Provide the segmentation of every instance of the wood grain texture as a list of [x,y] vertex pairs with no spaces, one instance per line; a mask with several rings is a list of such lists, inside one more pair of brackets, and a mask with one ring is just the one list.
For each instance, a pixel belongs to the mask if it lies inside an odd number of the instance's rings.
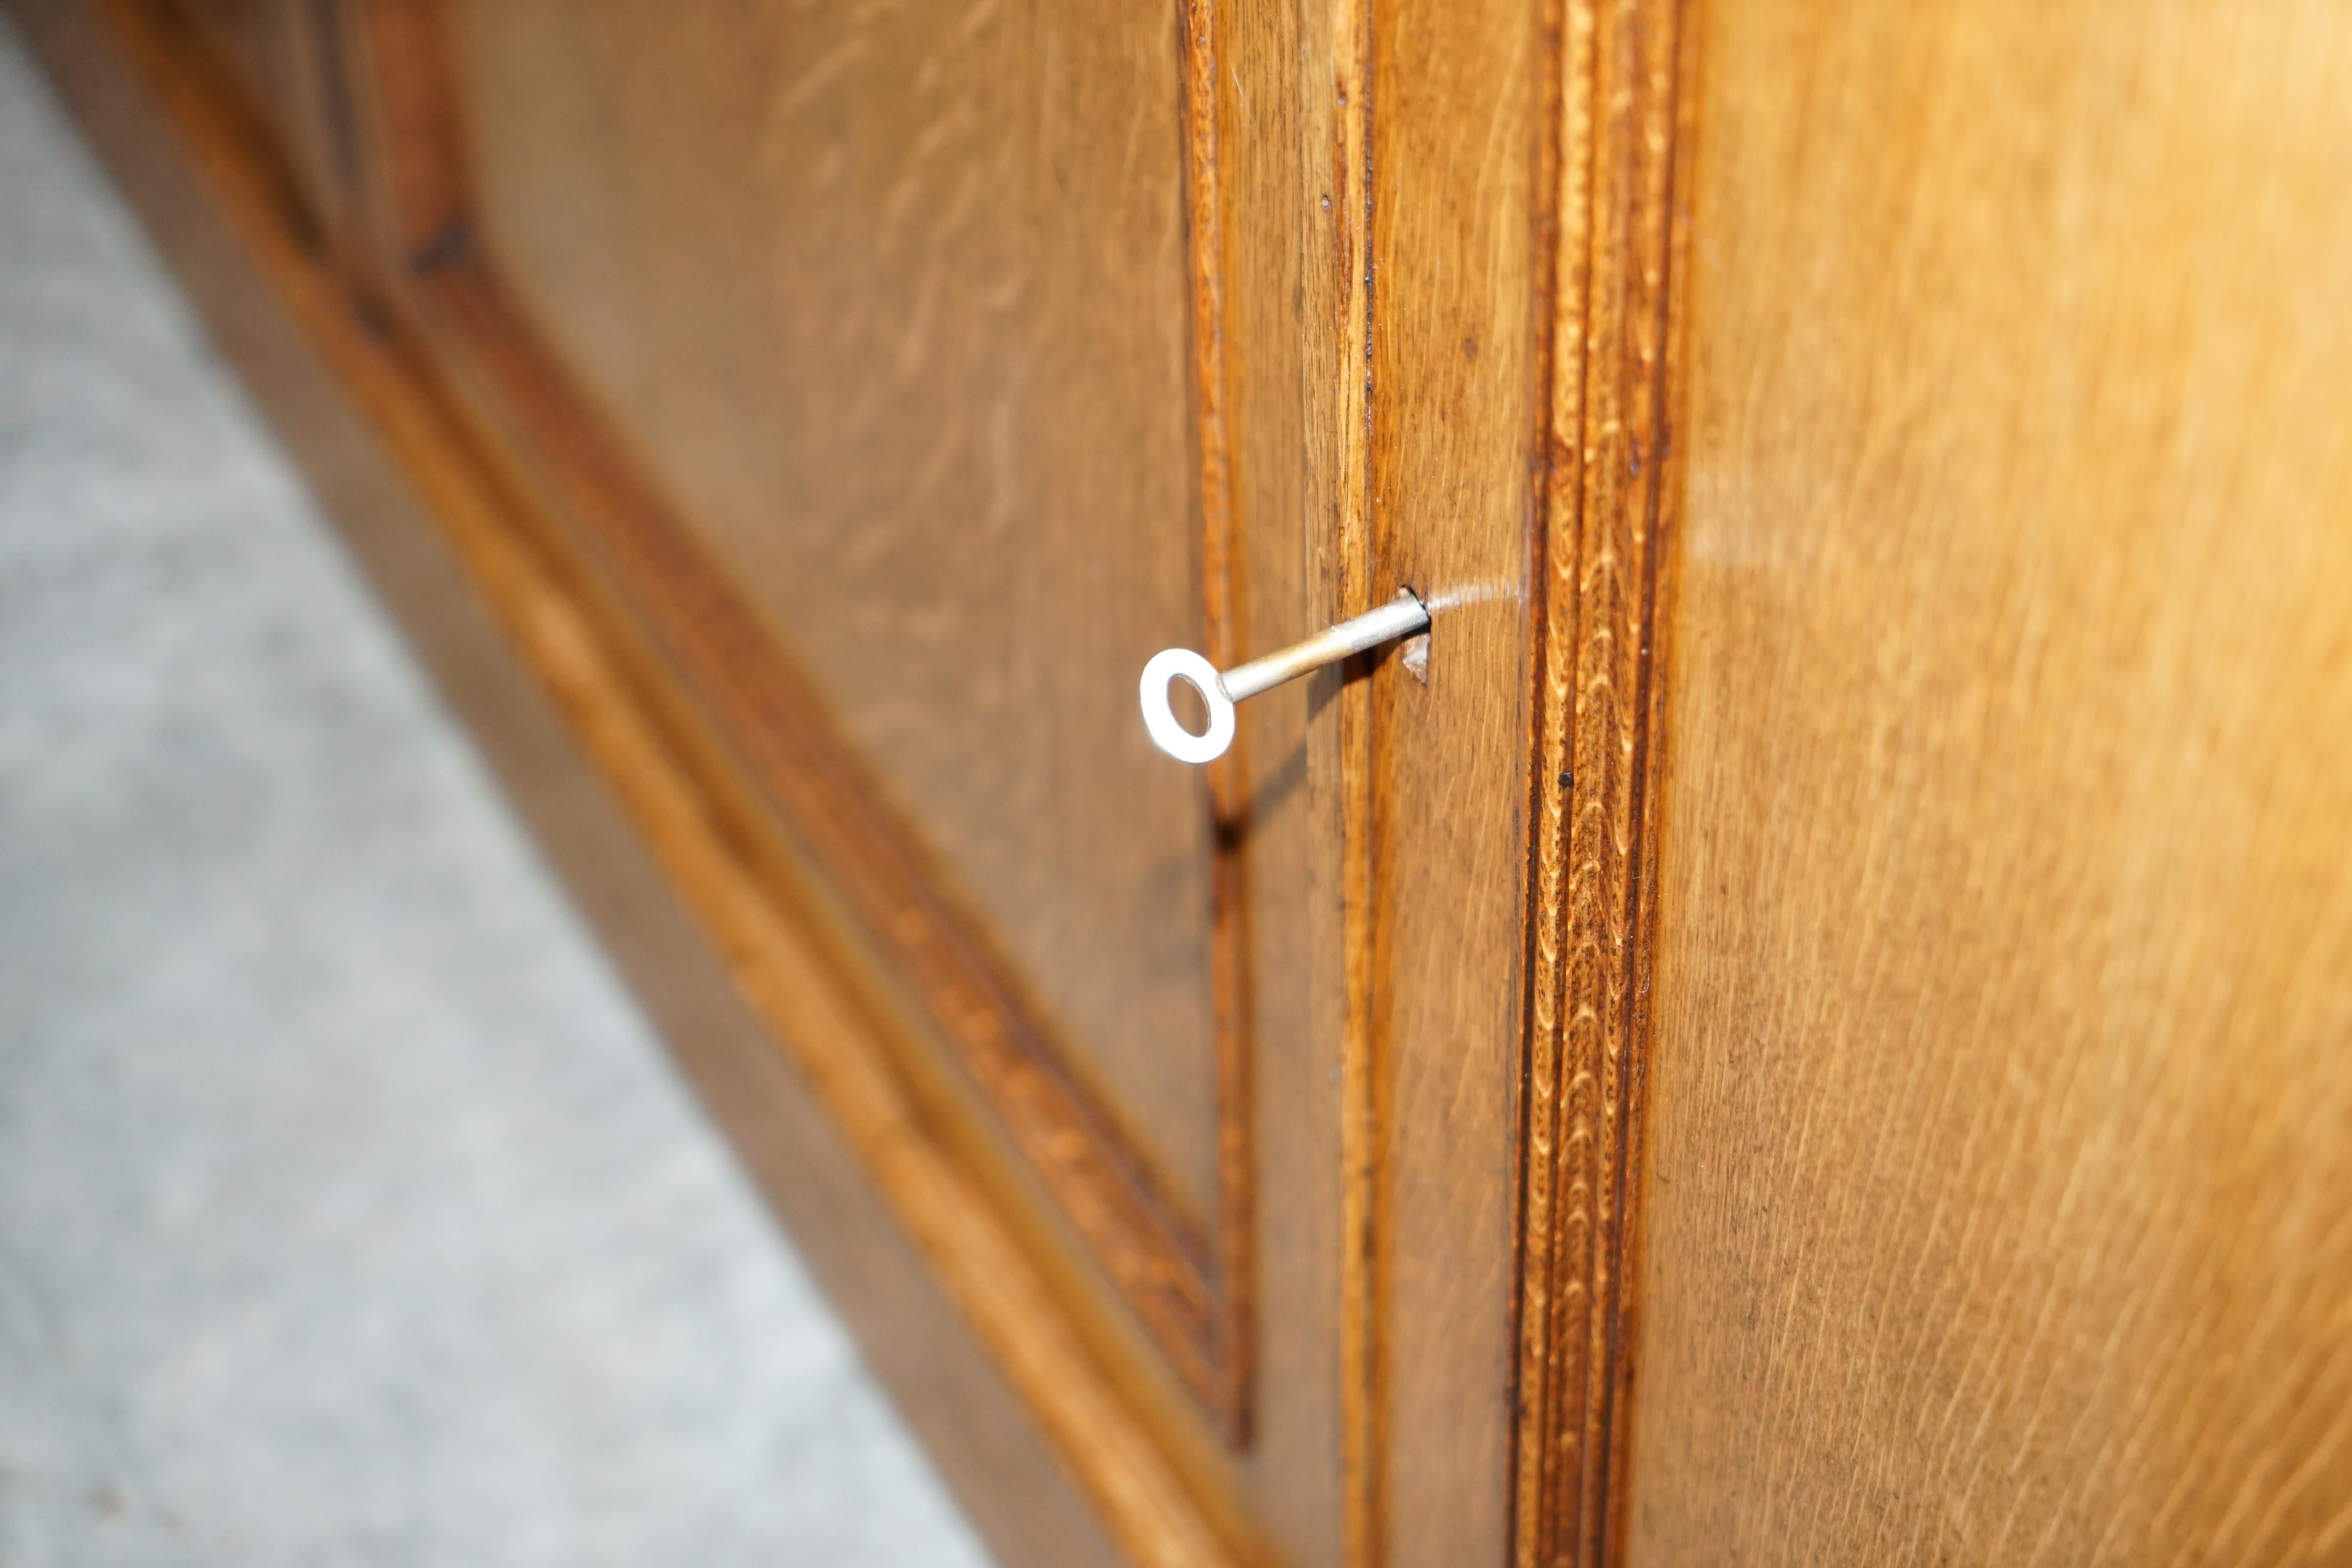
[[[1363,1083],[1354,1026],[1361,1012],[1365,856],[1355,806],[1367,780],[1340,732],[1367,711],[1371,686],[1389,675],[1359,660],[1240,709],[1245,792],[1226,830],[1247,834],[1258,1165],[1258,1389],[1245,1479],[1255,1513],[1280,1561],[1309,1565],[1360,1562],[1374,1391],[1359,1353],[1375,1337],[1360,1291],[1362,1250],[1341,1240],[1362,1215],[1349,1163],[1367,1148],[1350,1114]],[[1229,448],[1236,542],[1245,558],[1243,642],[1254,650],[1292,642],[1349,613],[1370,590],[1362,505],[1367,233],[1360,113],[1347,100],[1366,37],[1360,10],[1238,0],[1213,7],[1224,266]],[[1357,134],[1352,161],[1338,150]]]
[[[259,338],[265,353],[238,359],[345,518],[362,517],[358,542],[488,742],[552,843],[557,858],[739,1137],[855,1321],[997,1547],[1015,1562],[1100,1563],[1112,1541],[1121,1560],[1174,1564],[1230,1563],[1256,1557],[1232,1515],[1203,1504],[1096,1361],[956,1149],[882,1065],[891,1055],[871,1037],[889,1024],[835,961],[826,916],[745,857],[738,792],[679,750],[659,660],[625,635],[562,558],[561,527],[470,431],[471,417],[428,374],[418,344],[361,311],[312,228],[289,219],[268,135],[170,12],[122,0],[94,7],[55,0],[13,4],[233,351]],[[443,532],[473,592],[586,752],[601,783],[592,785],[454,587],[446,559],[420,559],[411,530],[426,517]],[[661,883],[683,899],[707,945],[688,943]],[[1063,1496],[1057,1463],[1087,1498],[1093,1518]],[[966,1325],[986,1354],[957,1348]]]
[[1176,4],[1104,10],[1077,0],[745,6],[713,0],[655,8],[508,0],[447,5],[453,117],[471,171],[468,213],[482,255],[547,355],[820,702],[939,887],[1002,956],[1041,1037],[1150,1173],[1180,1224],[1211,1247],[1219,1211],[1213,778],[1168,765],[1137,725],[1131,672],[1160,647],[1229,641],[1235,585],[1224,466],[1213,114],[1188,115],[1188,81],[1214,46]]
[[[1339,841],[1320,867],[1340,890],[1325,941],[1339,953],[1339,993],[1327,1013],[1339,1056],[1339,1363],[1343,1551],[1356,1568],[1385,1568],[1387,1550],[1389,1446],[1381,1226],[1381,1064],[1375,1030],[1372,700],[1369,684],[1330,679],[1318,694],[1337,721],[1325,726],[1318,760],[1339,821]],[[1334,0],[1328,11],[1329,96],[1336,109],[1328,134],[1330,227],[1327,252],[1339,281],[1335,319],[1320,348],[1327,376],[1309,418],[1326,436],[1318,447],[1333,499],[1328,543],[1318,566],[1342,618],[1361,614],[1382,598],[1372,547],[1370,446],[1374,388],[1373,16],[1370,0]]]
[[[292,242],[287,214],[245,213],[268,276],[367,409],[733,979],[879,1197],[992,1357],[1120,1551],[1136,1560],[1383,1565],[1502,1561],[1513,1553],[1522,1263],[1521,1092],[1539,956],[1529,833],[1567,822],[1532,769],[1608,731],[1547,709],[1553,669],[1603,657],[1559,625],[1565,598],[1603,600],[1568,563],[1642,544],[1639,489],[1554,460],[1556,441],[1591,422],[1598,451],[1638,450],[1582,401],[1586,328],[1564,322],[1560,216],[1568,72],[1614,99],[1554,12],[1530,0],[1485,0],[1474,13],[1424,0],[1197,0],[1097,25],[1049,5],[873,15],[690,8],[669,21],[521,4],[463,9],[455,49],[420,0],[371,0],[342,14],[371,136],[364,226],[386,245],[386,297]],[[1113,1110],[1152,1097],[1077,1064],[998,918],[965,899],[897,783],[924,768],[856,731],[868,698],[810,665],[758,552],[808,548],[845,600],[821,616],[898,616],[858,586],[902,569],[937,584],[956,567],[889,551],[937,524],[916,511],[797,545],[751,502],[809,504],[791,468],[828,429],[835,468],[944,450],[984,480],[974,427],[911,447],[888,407],[856,426],[793,378],[855,388],[820,317],[872,344],[882,300],[936,276],[910,407],[989,411],[974,366],[1026,346],[1057,374],[1007,393],[1020,420],[1094,373],[1056,333],[1132,348],[1131,385],[1174,388],[1124,483],[1174,492],[1180,605],[1217,650],[1278,645],[1412,585],[1438,609],[1425,668],[1362,658],[1247,706],[1229,766],[1187,783],[1218,945],[1193,944],[1186,983],[1216,1026],[1213,1126],[1171,1099],[1171,1143],[1146,1149]],[[1145,247],[1116,332],[1008,328],[1055,301],[982,294],[1009,269],[1076,277],[1064,202],[1139,217],[1091,245]],[[679,1041],[758,1170],[789,1184],[771,1071],[696,1037]],[[1634,181],[1613,189],[1622,338],[1592,353],[1636,355],[1649,289]],[[1075,134],[1074,106],[1093,124],[1160,123],[1164,142],[1094,139],[1087,169],[1023,160]],[[1154,1334],[1105,1324],[1071,1260],[1108,1269]],[[1021,459],[1042,494],[1097,471],[1048,441]],[[1006,1180],[982,1121],[1009,1125],[1052,1187]],[[991,63],[1034,85],[1011,129],[971,116],[1010,89],[977,77]],[[1207,1153],[1209,1214],[1162,1177]],[[249,197],[268,161],[247,149],[215,170]],[[1092,519],[1115,546],[1136,528],[1133,493]],[[1607,374],[1634,427],[1643,384],[1631,360]],[[1084,1556],[1083,1535],[1045,1524],[1029,1552]],[[1227,1446],[1160,1364],[1164,1357],[1226,1421]],[[1639,761],[1592,787],[1622,819]],[[882,537],[882,557],[834,574],[827,553]],[[991,1088],[992,1105],[942,1083],[932,1056]],[[1133,931],[1094,932],[1129,962],[1149,945]],[[898,239],[867,228],[907,185]],[[979,752],[981,785],[1025,764]],[[782,46],[832,30],[843,51]],[[1076,1240],[1040,1221],[1058,1202]]]
[[1673,621],[1628,1563],[2340,1563],[2352,1559],[2352,23],[2338,7],[2285,3],[2074,7],[2008,0],[1843,9],[1760,0],[1705,7],[1678,582]]
[[1672,0],[1572,1],[1553,14],[1555,74],[1548,84],[1547,197],[1538,242],[1551,272],[1539,543],[1542,547],[1536,685],[1540,730],[1532,782],[1528,1020],[1520,1223],[1518,1415],[1513,1460],[1514,1561],[1528,1565],[1612,1561],[1622,1488],[1622,1426],[1632,1370],[1626,1270],[1632,1245],[1647,1047],[1648,940],[1655,864],[1659,597],[1679,319],[1670,314],[1688,227],[1676,222],[1676,161],[1688,151],[1689,36]]
[[[1220,1341],[1211,1402],[1222,1414],[1235,1447],[1246,1446],[1253,1434],[1256,1196],[1253,942],[1250,928],[1248,737],[1237,731],[1232,748],[1205,767],[1214,839],[1210,858],[1209,983],[1215,1055],[1216,1256]],[[1193,353],[1192,372],[1200,538],[1198,552],[1203,653],[1217,668],[1228,668],[1244,658],[1244,548],[1234,503],[1230,402],[1222,110],[1219,88],[1225,29],[1215,0],[1185,0],[1181,28],[1186,251]]]
[[464,577],[437,525],[295,315],[215,205],[147,83],[133,78],[91,8],[33,0],[13,13],[200,314],[213,342],[241,377],[506,789],[520,805],[534,838],[740,1147],[830,1299],[1001,1562],[1076,1567],[1124,1560],[1003,1372],[971,1331],[863,1173],[863,1166],[694,927],[635,830]]
[[[1276,1321],[1248,1429],[1264,1451],[1206,1468],[1225,1477],[1290,1560],[1421,1563],[1507,1550],[1517,1100],[1527,793],[1533,358],[1544,328],[1528,244],[1537,201],[1538,16],[1499,2],[1484,26],[1458,33],[1435,7],[1192,7],[1179,13],[1189,202],[1234,208],[1222,225],[1195,211],[1189,276],[1204,561],[1225,550],[1240,569],[1207,618],[1233,622],[1235,647],[1291,637],[1414,582],[1450,619],[1424,680],[1378,659],[1331,671],[1292,701],[1253,704],[1232,769],[1211,779],[1221,848],[1247,843],[1253,872],[1221,885],[1219,910],[1245,910],[1247,946],[1213,988],[1265,1046],[1244,1067],[1288,1117],[1254,1188],[1232,1185],[1225,1202],[1258,1205],[1223,1231],[1220,1303],[1238,1319],[1248,1301],[1244,1223],[1267,1226],[1255,1266]],[[480,231],[450,222],[453,178],[419,178],[418,240]],[[423,288],[445,300],[478,250],[428,243]],[[757,666],[739,642],[695,676],[710,691]],[[1203,1393],[1241,1386],[1236,1358],[1184,1364]],[[533,439],[544,450],[598,417],[574,403]],[[622,563],[621,591],[641,595],[658,574],[652,557]],[[834,816],[814,814],[819,849],[854,840]],[[699,598],[671,634],[721,618],[714,595]],[[520,384],[491,396],[512,417],[536,396]],[[1116,1266],[1118,1233],[1095,1231],[1088,1246]],[[435,136],[394,134],[393,158]],[[1328,1295],[1337,1261],[1337,1361]],[[1336,1056],[1336,1097],[1315,1082]],[[1252,177],[1222,179],[1229,155]],[[1245,1115],[1251,1083],[1226,1101]],[[566,503],[593,516],[595,494]]]
[[[638,605],[712,712],[900,970],[927,998],[933,1021],[955,1047],[1089,1248],[1157,1338],[1163,1351],[1238,1443],[1246,1437],[1252,1223],[1247,978],[1248,936],[1241,866],[1243,839],[1231,826],[1237,772],[1221,769],[1209,782],[1224,826],[1207,850],[1213,872],[1190,916],[1192,883],[1183,875],[1171,882],[1165,844],[1141,825],[1154,815],[1114,773],[1135,739],[1105,740],[1101,670],[1081,645],[1055,649],[1063,632],[1109,627],[1118,638],[1152,634],[1149,617],[1106,614],[1104,605],[1067,595],[1061,582],[1021,564],[1034,550],[1041,560],[1072,566],[1049,542],[1001,537],[985,542],[986,559],[1030,575],[1048,600],[1062,595],[1056,615],[1032,605],[1022,630],[987,628],[931,616],[929,629],[888,625],[891,600],[868,591],[873,569],[887,568],[892,582],[937,602],[945,591],[994,612],[1018,608],[966,570],[950,566],[944,576],[908,569],[905,549],[887,548],[853,571],[835,557],[840,547],[866,552],[877,528],[850,523],[810,485],[894,483],[903,468],[836,463],[831,454],[849,447],[846,431],[825,444],[822,463],[806,446],[784,450],[785,458],[802,462],[796,479],[762,468],[762,539],[786,524],[803,531],[815,554],[747,575],[725,565],[726,548],[711,546],[627,454],[677,430],[642,406],[625,404],[608,416],[562,362],[545,323],[579,321],[607,336],[617,331],[646,352],[675,356],[667,383],[674,395],[701,397],[740,379],[695,352],[712,349],[712,339],[673,318],[671,294],[589,299],[577,290],[593,286],[565,275],[555,304],[533,310],[517,297],[506,259],[511,247],[545,257],[545,234],[512,241],[513,226],[537,213],[544,224],[572,223],[576,255],[582,210],[560,198],[594,167],[585,150],[599,143],[564,137],[562,162],[496,179],[497,150],[470,146],[457,127],[481,114],[462,109],[458,94],[494,91],[465,78],[450,53],[465,40],[465,25],[528,29],[533,14],[523,8],[459,12],[457,34],[443,27],[437,7],[400,0],[370,7],[365,30],[373,62],[371,96],[383,118],[395,231],[413,273],[412,290],[447,349],[484,392],[486,409],[506,424],[609,566],[617,597]],[[962,777],[954,796],[961,821],[992,824],[992,854],[1015,845],[1023,833],[1092,833],[1118,848],[1110,857],[1039,843],[1022,856],[1023,897],[1064,922],[1102,906],[1090,875],[1125,876],[1119,857],[1144,854],[1160,868],[1117,896],[1175,922],[1209,916],[1208,952],[1175,931],[1118,919],[1094,922],[1087,941],[1113,943],[1121,965],[1160,965],[1172,952],[1178,962],[1150,994],[1170,999],[1189,984],[1218,1025],[1205,1106],[1161,1078],[1106,1094],[1097,1037],[1058,1030],[1036,995],[1036,964],[1014,961],[1046,952],[1092,985],[1116,980],[1119,968],[1064,949],[1068,932],[1042,938],[1044,949],[1006,934],[1006,910],[968,907],[892,801],[895,783],[914,763],[877,741],[877,724],[894,732],[908,701],[954,709],[955,723],[922,729],[922,746],[948,748],[988,765],[1027,768],[1039,723],[1075,744],[1060,727],[1074,710],[1081,741],[1102,746],[1095,768],[1079,768],[1065,745],[1064,766],[1000,790],[985,771]],[[1213,584],[1204,619],[1227,642],[1238,596],[1224,478],[1217,234],[1202,220],[1191,276],[1200,321],[1190,364],[1198,402],[1201,551]],[[793,640],[803,651],[814,644],[869,681],[898,653],[912,651],[922,668],[897,696],[856,686],[827,691],[782,650],[772,603],[764,616],[756,588],[779,583],[802,596]],[[1182,1026],[1148,1001],[1122,1016],[1111,1056],[1160,1074],[1183,1070]],[[825,357],[784,353],[740,412],[794,423],[792,411],[826,379]],[[704,272],[719,271],[733,236],[693,226],[713,210],[707,205],[666,224],[653,212],[635,215]],[[570,61],[566,71],[513,65],[513,90],[495,99],[501,111],[536,93],[594,91],[595,62]],[[1027,681],[1015,694],[989,672],[989,659],[1010,656],[1066,681],[1084,673],[1093,683],[1089,702],[1073,709]],[[1175,100],[1183,99],[1175,62],[1168,59],[1171,157],[1181,145],[1192,153],[1179,171],[1213,205],[1214,136],[1203,130],[1180,144]],[[1197,1133],[1216,1162],[1204,1192],[1192,1183],[1167,1184],[1171,1142]],[[1072,438],[1048,411],[1008,404],[1001,434],[1045,432],[1055,443]],[[972,704],[968,691],[938,678],[940,658],[957,648],[977,659],[963,675],[1005,699]],[[1171,773],[1155,754],[1144,763],[1154,795],[1174,784],[1200,808],[1199,780]],[[684,459],[692,477],[738,475],[741,466],[689,443]],[[961,531],[970,516],[959,484],[935,492],[936,521]],[[616,37],[605,68],[676,58]],[[613,155],[637,162],[658,155],[667,143],[647,134],[607,145]],[[1066,527],[1082,517],[1101,539],[1129,537],[1130,530],[1101,531],[1099,516],[1055,505],[1047,510]],[[812,325],[811,301],[826,297],[826,288],[814,283],[793,300],[793,322]],[[1066,867],[1075,852],[1086,873],[1059,897],[1050,897],[1055,867]],[[922,399],[910,392],[887,419],[923,423]],[[1184,57],[1196,68],[1214,46],[1188,29]],[[1058,459],[1032,458],[1024,468],[1059,483]],[[634,187],[666,195],[685,188],[672,169],[660,183]],[[478,160],[491,171],[490,187],[478,195],[469,172]],[[1214,1226],[1203,1232],[1194,1204],[1203,1198],[1215,1204]],[[515,195],[539,172],[557,193]],[[1122,730],[1134,730],[1130,694],[1118,704]],[[1076,807],[1047,803],[1043,793],[1053,783]],[[1139,1122],[1120,1106],[1150,1105],[1157,1113]],[[806,223],[808,209],[785,204],[773,209]],[[749,493],[734,493],[737,517],[755,507]],[[999,247],[1013,266],[1025,254],[1008,240]],[[618,234],[605,232],[616,258],[630,253]],[[501,229],[510,239],[486,249],[484,236]],[[1210,818],[1204,814],[1188,833],[1205,837]],[[1077,376],[1068,390],[1085,397],[1091,384]],[[1214,118],[1205,107],[1189,121],[1203,126]],[[610,420],[634,417],[625,438]],[[775,443],[764,433],[752,445],[764,453]],[[984,742],[970,727],[998,727]],[[1133,1144],[1139,1127],[1150,1135],[1142,1150]],[[1188,950],[1204,961],[1206,968],[1189,968]],[[1174,541],[1180,560],[1191,552],[1181,536]],[[545,24],[570,30],[572,24],[547,16]],[[902,518],[894,528],[933,526]],[[828,407],[842,401],[824,386]]]
[[1370,1127],[1351,1173],[1365,1183],[1376,1376],[1370,1401],[1378,1492],[1364,1560],[1397,1565],[1501,1562],[1510,1551],[1509,1473],[1520,1074],[1523,1053],[1528,771],[1534,750],[1531,657],[1539,346],[1545,327],[1536,258],[1545,39],[1538,10],[1521,0],[1370,0],[1367,126],[1369,377],[1363,490],[1367,600],[1410,584],[1433,615],[1423,676],[1390,657],[1367,683],[1363,746],[1364,947],[1358,982]]

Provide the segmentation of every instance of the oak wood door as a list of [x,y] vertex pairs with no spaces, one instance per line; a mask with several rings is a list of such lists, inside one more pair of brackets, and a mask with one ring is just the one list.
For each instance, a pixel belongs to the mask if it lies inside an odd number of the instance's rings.
[[[2352,26],[2315,5],[1427,0],[1105,7],[1065,0],[569,6],[544,0],[11,0],[423,644],[991,1538],[1014,1561],[1397,1564],[2352,1561]],[[1143,658],[1177,643],[1228,662],[1382,601],[1404,584],[1433,606],[1430,640],[1246,703],[1234,752],[1200,773],[1150,752],[1130,703]]]
[[[580,6],[364,0],[258,9],[199,0],[14,0],[131,190],[541,830],[543,839],[873,1349],[992,1540],[1034,1561],[1444,1563],[1510,1552],[1530,774],[1538,726],[1556,481],[1534,460],[1556,355],[1564,56],[1546,14],[1518,4],[1102,8],[1071,4]],[[1362,658],[1249,705],[1234,751],[1202,773],[1150,752],[1132,700],[1144,657],[1181,642],[1224,661],[1295,639],[1413,586],[1442,622],[1412,659]],[[328,182],[305,181],[262,59],[313,36],[330,63]],[[568,783],[511,675],[487,675],[470,595],[576,747]],[[418,564],[401,518],[430,530],[464,582]]]
[[2352,25],[2332,6],[1935,3],[1845,9],[1768,0],[1706,9],[1690,168],[1677,585],[1668,623],[1645,1185],[1625,1556],[1627,1563],[2334,1563],[2352,1561]]
[[[1541,17],[1513,6],[1457,32],[1451,15],[1080,4],[614,7],[372,0],[341,12],[369,132],[388,300],[551,520],[545,539],[607,635],[641,649],[668,749],[723,807],[727,851],[804,916],[870,1012],[885,1069],[1035,1268],[1151,1447],[1139,1481],[1081,1421],[1061,1435],[1103,1507],[1139,1514],[1138,1488],[1181,1492],[1201,1541],[1129,1531],[1143,1555],[1218,1548],[1307,1563],[1506,1550],[1531,667],[1533,309]],[[1135,710],[1135,674],[1158,648],[1190,645],[1226,665],[1384,600],[1410,583],[1446,620],[1413,663],[1370,657],[1250,705],[1234,751],[1198,772],[1154,751]],[[1373,121],[1372,37],[1412,40],[1392,79],[1422,91]],[[966,1310],[1011,1314],[985,1277]],[[787,1045],[826,1026],[779,1009]],[[1444,1435],[1398,1458],[1391,1429]]]

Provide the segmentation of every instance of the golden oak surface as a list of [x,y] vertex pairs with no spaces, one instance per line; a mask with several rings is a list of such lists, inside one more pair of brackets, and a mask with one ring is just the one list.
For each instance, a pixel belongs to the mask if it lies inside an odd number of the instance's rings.
[[[2352,27],[2322,6],[1755,4],[1544,0],[566,6],[530,0],[10,0],[399,606],[993,1543],[1013,1561],[1318,1565],[2352,1560]],[[1410,584],[1436,609],[1431,637],[1251,701],[1228,759],[1195,773],[1147,751],[1132,680],[1150,651],[1184,642],[1226,660],[1294,639]]]
[[1769,0],[1706,7],[1689,274],[1678,590],[1667,635],[1666,775],[1627,1563],[2334,1563],[2352,1560],[2352,22],[2327,5],[2167,4],[2128,8],[1973,2],[1848,9]]
[[498,3],[447,6],[457,98],[485,247],[547,341],[817,690],[961,903],[1033,991],[1047,1033],[1201,1230],[1215,1213],[1216,1092],[1210,976],[1209,821],[1198,773],[1167,764],[1137,728],[1132,673],[1159,647],[1202,640],[1178,30],[1165,10],[1061,5],[769,7]]
[[[1431,7],[1253,8],[1076,20],[1054,7],[669,14],[353,0],[312,15],[350,100],[349,182],[301,214],[274,193],[285,145],[188,52],[167,6],[120,0],[112,22],[175,105],[226,206],[404,465],[427,475],[436,521],[766,1027],[787,1052],[1125,1553],[1139,1561],[1439,1562],[1505,1550],[1526,741],[1530,432],[1540,313],[1524,244],[1539,190],[1532,153],[1544,111],[1540,17],[1506,6],[1467,33]],[[1233,760],[1201,775],[1144,751],[1131,683],[1151,647],[1196,641],[1229,660],[1390,596],[1408,575],[1448,617],[1417,668],[1365,659],[1251,705]],[[784,1121],[738,1031],[727,1050],[682,1040],[757,1169],[784,1171],[762,1142]],[[818,1217],[789,1192],[779,1202],[826,1238],[871,1222]],[[1156,1193],[1125,1186],[1126,1141],[1142,1144]],[[1087,1536],[1057,1522],[1032,1542],[1085,1555]],[[986,1396],[899,1384],[919,1409]],[[1024,1468],[949,1467],[984,1489]]]

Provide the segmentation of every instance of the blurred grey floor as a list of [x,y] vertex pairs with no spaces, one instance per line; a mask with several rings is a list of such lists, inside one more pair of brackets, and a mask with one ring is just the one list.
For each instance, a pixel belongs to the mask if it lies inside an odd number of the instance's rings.
[[0,25],[0,1564],[979,1564],[981,1549],[530,851],[4,25]]

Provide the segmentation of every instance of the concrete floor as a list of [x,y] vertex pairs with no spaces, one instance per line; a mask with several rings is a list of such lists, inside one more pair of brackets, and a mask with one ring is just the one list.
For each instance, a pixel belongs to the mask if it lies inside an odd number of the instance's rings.
[[5,27],[0,26],[0,1564],[980,1564],[982,1551],[557,890]]

